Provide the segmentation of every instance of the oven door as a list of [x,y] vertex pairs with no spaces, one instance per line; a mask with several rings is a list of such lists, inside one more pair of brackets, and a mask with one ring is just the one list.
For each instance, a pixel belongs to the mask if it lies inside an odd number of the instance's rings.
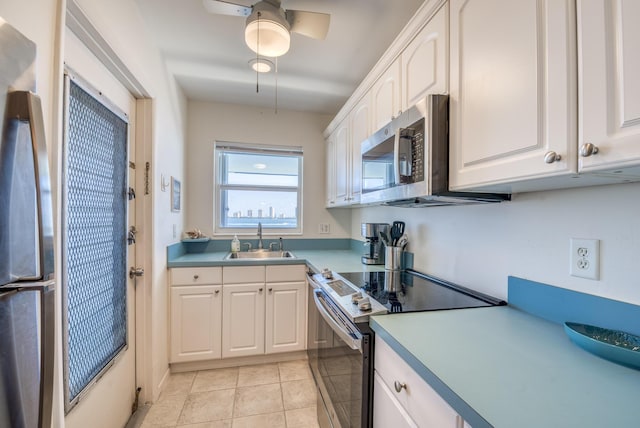
[[315,335],[315,349],[310,348],[310,362],[319,393],[318,402],[318,417],[321,427],[345,428],[368,426],[368,417],[362,418],[362,414],[368,415],[368,393],[363,403],[364,384],[363,353],[369,343],[369,338],[362,335],[354,324],[344,316],[322,289],[317,288],[312,290],[312,297],[313,307],[310,307],[310,324],[314,324],[315,333],[310,331],[311,335]]

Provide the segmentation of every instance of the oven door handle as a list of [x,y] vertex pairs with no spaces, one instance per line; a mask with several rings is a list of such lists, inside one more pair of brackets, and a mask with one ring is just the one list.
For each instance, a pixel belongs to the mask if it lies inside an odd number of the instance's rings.
[[352,349],[362,351],[362,336],[356,333],[348,332],[341,323],[334,319],[324,305],[318,296],[318,295],[324,291],[317,289],[313,291],[313,297],[317,308],[320,314],[323,318],[331,327],[334,332]]

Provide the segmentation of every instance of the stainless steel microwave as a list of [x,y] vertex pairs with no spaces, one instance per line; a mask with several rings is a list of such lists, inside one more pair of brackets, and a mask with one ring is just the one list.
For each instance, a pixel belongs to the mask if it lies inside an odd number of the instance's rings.
[[381,204],[412,207],[434,205],[445,205],[496,202],[510,199],[510,195],[466,192],[451,192],[448,187],[449,161],[448,115],[449,105],[447,95],[429,95],[414,106],[401,114],[362,143],[361,147],[362,163],[362,175],[361,204]]

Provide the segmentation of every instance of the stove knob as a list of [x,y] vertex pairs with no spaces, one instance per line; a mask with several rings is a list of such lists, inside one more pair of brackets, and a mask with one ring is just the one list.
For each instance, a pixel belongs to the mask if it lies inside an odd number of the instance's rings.
[[331,271],[329,269],[325,268],[324,270],[323,268],[322,274],[323,278],[328,279],[333,279],[333,275]]
[[367,297],[360,299],[358,303],[358,308],[363,311],[366,311],[371,310],[371,303],[369,298]]
[[353,304],[358,304],[358,303],[363,297],[361,292],[357,292],[351,295],[351,300]]

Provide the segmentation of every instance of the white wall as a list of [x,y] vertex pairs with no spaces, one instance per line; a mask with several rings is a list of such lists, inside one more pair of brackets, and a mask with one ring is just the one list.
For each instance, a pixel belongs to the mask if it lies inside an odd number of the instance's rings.
[[[507,295],[507,275],[513,275],[561,287],[632,303],[640,305],[640,277],[635,270],[640,259],[640,183],[633,183],[566,190],[516,194],[510,202],[498,204],[409,209],[405,208],[373,207],[352,210],[352,237],[360,240],[360,222],[391,222],[395,220],[405,221],[410,243],[407,250],[415,253],[415,269],[506,299]],[[591,238],[600,240],[600,280],[596,281],[569,276],[569,238]]]
[[[325,145],[322,133],[331,118],[327,115],[281,110],[276,114],[274,109],[193,101],[188,102],[187,182],[184,188],[187,193],[187,209],[186,228],[199,228],[206,234],[212,234],[214,226],[213,212],[214,155],[213,148],[215,140],[272,145],[285,145],[302,146],[304,152],[303,171],[303,238],[342,238],[349,237],[350,218],[351,214],[349,210],[335,210],[329,211],[324,208],[325,200]],[[318,223],[330,223],[331,234],[318,234]]]

